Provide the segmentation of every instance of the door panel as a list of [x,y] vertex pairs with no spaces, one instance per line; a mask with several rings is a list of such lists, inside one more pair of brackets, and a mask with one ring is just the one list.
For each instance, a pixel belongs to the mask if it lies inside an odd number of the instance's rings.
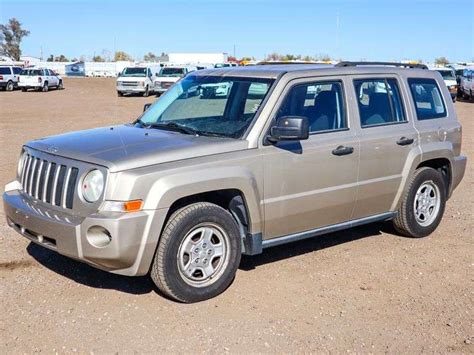
[[[413,149],[418,150],[418,133],[413,124],[413,118],[409,117],[406,109],[407,95],[406,91],[401,81],[391,77],[368,78],[354,77],[353,93],[359,116],[357,132],[360,142],[359,185],[353,219],[365,217],[390,211],[401,184],[403,171],[409,155]],[[366,82],[373,80],[376,84],[364,91],[364,87],[356,85],[362,80]],[[396,96],[396,101],[392,98]]]
[[[350,220],[356,197],[359,154],[359,142],[354,130],[348,128],[349,117],[342,79],[307,78],[296,80],[287,84],[273,115],[277,117],[296,115],[308,117],[311,133],[308,140],[292,142],[282,142],[262,147],[264,166],[264,205],[265,217],[264,238],[268,239],[305,231]],[[338,149],[337,155],[332,152],[339,147],[353,148],[348,150]]]
[[[357,187],[357,169],[359,154],[358,140],[352,132],[346,131],[310,136],[309,140],[298,143],[282,143],[264,148],[264,195],[265,217],[265,239],[271,238],[309,230],[349,220],[354,206]],[[339,156],[333,155],[332,151],[341,145],[354,147],[353,154]]]

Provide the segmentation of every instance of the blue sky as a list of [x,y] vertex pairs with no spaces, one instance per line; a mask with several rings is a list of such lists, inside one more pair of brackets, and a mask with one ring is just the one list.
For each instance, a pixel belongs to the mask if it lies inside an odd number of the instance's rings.
[[349,60],[387,60],[420,59],[430,61],[439,56],[445,56],[452,61],[474,60],[474,0],[461,1],[437,0],[401,0],[397,1],[341,0],[331,1],[305,0],[249,0],[139,1],[78,1],[48,1],[0,0],[0,22],[4,23],[11,17],[17,17],[31,33],[22,44],[23,54],[39,56],[42,47],[44,56],[64,54],[68,57],[99,55],[116,50],[124,50],[136,58],[141,58],[146,52],[225,52],[232,54],[235,48],[237,56],[252,56],[259,58],[272,52],[311,55],[327,54],[334,58],[341,58]]

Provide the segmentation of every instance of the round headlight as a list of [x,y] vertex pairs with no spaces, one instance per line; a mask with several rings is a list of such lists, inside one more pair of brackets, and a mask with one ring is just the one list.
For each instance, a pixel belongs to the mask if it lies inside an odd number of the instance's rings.
[[102,194],[104,187],[104,177],[101,171],[97,170],[89,171],[82,181],[81,190],[82,188],[82,194],[85,200],[92,203],[98,200]]

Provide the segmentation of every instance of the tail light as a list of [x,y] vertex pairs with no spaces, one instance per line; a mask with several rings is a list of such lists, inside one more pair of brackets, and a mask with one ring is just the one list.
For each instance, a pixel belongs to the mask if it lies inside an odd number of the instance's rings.
[[42,82],[42,78],[40,77],[38,77],[38,82],[41,83]]
[[3,80],[3,76],[1,74],[0,76],[0,80]]

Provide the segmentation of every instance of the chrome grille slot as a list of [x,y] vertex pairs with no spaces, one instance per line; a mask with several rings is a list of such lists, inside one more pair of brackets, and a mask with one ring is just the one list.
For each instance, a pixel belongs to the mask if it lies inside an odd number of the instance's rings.
[[26,156],[20,176],[23,192],[30,196],[43,202],[64,208],[72,209],[73,205],[75,189],[79,173],[78,167],[69,166],[50,161],[47,156],[45,160],[42,154],[40,158],[33,153]]

